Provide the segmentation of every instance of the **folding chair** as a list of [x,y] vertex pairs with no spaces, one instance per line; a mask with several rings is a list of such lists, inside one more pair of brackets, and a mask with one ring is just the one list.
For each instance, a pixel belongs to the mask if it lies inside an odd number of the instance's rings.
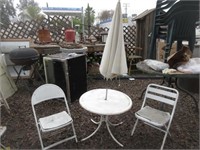
[[146,91],[141,109],[135,113],[136,118],[137,118],[134,126],[132,130],[131,135],[132,136],[135,130],[139,120],[148,125],[165,133],[163,141],[161,147],[161,149],[163,149],[168,132],[169,134],[169,129],[173,118],[177,102],[179,96],[179,92],[176,89],[168,87],[155,84],[149,84]]
[[128,74],[131,75],[131,72],[135,70],[136,70],[136,65],[138,62],[143,60],[143,57],[141,56],[139,51],[142,51],[142,48],[138,47],[134,47],[134,48],[127,50],[126,51],[127,55],[127,59],[129,63]]
[[[47,149],[67,141],[75,138],[75,139],[77,143],[77,138],[74,126],[72,117],[71,116],[68,104],[66,98],[65,94],[61,88],[56,85],[52,84],[44,84],[37,88],[34,92],[31,99],[32,108],[35,120],[38,133],[42,149]],[[73,132],[73,136],[69,137],[66,137],[66,138],[49,145],[49,146],[44,147],[46,146],[43,143],[43,138],[45,137],[42,137],[43,134],[51,131],[53,132],[54,131],[65,127],[69,125],[73,126],[72,127]],[[37,111],[41,103],[43,102],[43,104],[51,99],[53,102],[54,103],[59,100],[64,100],[66,111],[61,111],[57,113],[51,114],[47,116],[38,115]],[[45,108],[43,106],[44,110],[43,110],[45,113]]]

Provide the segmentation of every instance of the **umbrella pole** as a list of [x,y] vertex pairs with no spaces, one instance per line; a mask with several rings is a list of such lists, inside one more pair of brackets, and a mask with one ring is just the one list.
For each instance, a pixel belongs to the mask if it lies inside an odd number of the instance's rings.
[[118,82],[118,87],[120,87],[120,76]]
[[107,100],[108,89],[106,89],[106,93],[105,100]]

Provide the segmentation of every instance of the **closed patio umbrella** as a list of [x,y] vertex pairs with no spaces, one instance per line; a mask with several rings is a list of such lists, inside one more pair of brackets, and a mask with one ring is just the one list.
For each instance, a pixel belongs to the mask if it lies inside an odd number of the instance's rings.
[[127,72],[127,64],[125,51],[124,42],[123,28],[122,21],[122,16],[121,5],[120,0],[119,0],[116,7],[112,20],[110,29],[109,30],[108,35],[104,49],[102,58],[99,69],[101,74],[103,75],[106,80],[111,79],[118,76],[119,75],[126,74]]
[[[125,51],[124,42],[123,28],[122,21],[122,16],[121,5],[120,0],[119,0],[116,7],[112,20],[110,29],[109,30],[108,35],[104,49],[103,54],[101,61],[99,70],[106,80],[113,79],[113,78],[118,76],[119,75],[126,74],[127,72],[127,64]],[[108,91],[106,88],[106,93],[105,100],[107,100],[107,97]]]

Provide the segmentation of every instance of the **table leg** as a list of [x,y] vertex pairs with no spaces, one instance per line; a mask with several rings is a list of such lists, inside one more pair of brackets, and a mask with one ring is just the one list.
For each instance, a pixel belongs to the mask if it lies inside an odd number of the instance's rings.
[[99,120],[98,122],[93,120],[92,118],[91,120],[92,122],[97,125],[101,123],[100,122]]
[[183,92],[187,94],[191,97],[194,102],[196,107],[196,109],[197,113],[199,109],[198,104],[198,102],[192,94],[186,90],[182,89],[184,88],[179,87],[178,82],[178,78],[172,79],[172,77],[168,77],[167,84],[168,82],[168,87],[173,87],[174,88],[172,84],[175,83],[175,85],[177,89],[182,91]]
[[199,109],[198,102],[192,94],[188,91],[182,88],[178,85],[178,80],[176,77],[175,84],[177,88],[178,89],[184,92],[190,96],[194,102],[194,103],[196,107],[196,110],[198,113]]
[[[123,146],[114,136],[111,131],[109,127],[110,122],[108,118],[108,117],[107,115],[105,120],[108,131],[114,141],[122,147],[123,147]],[[120,124],[119,122],[118,126]]]
[[99,129],[102,124],[102,123],[104,120],[103,116],[101,116],[98,126],[94,132],[85,138],[80,141],[84,141],[88,139],[94,135]]
[[107,121],[109,125],[113,126],[117,126],[122,124],[124,122],[115,123],[111,123],[109,120],[109,118]]
[[39,67],[40,67],[38,63],[40,62],[35,62],[37,63],[33,64],[33,71],[31,75],[31,80],[35,74],[37,78],[38,76],[43,83],[45,82],[42,76],[39,71]]
[[124,122],[122,122],[115,124],[110,122],[108,118],[108,116],[101,116],[100,120],[101,121],[97,122],[92,119],[90,120],[94,123],[99,125],[98,126],[95,131],[90,134],[90,135],[85,138],[84,138],[80,141],[85,141],[86,140],[93,136],[99,129],[102,124],[102,122],[105,122],[106,124],[107,129],[113,140],[122,147],[124,146],[115,138],[110,129],[109,125],[113,126],[117,126],[123,123]]
[[[113,126],[117,126],[122,124],[124,122],[117,123],[113,123],[108,120],[110,119],[106,120],[108,121],[109,125]],[[96,121],[92,119],[91,120],[92,122],[97,125],[101,122],[100,121]]]

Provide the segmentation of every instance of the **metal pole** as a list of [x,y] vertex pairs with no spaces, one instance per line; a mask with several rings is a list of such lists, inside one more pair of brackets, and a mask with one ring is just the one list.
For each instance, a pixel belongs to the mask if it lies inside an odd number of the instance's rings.
[[106,89],[106,93],[105,100],[107,100],[108,90],[109,89]]
[[85,37],[84,28],[84,17],[83,6],[82,9],[82,27],[83,39]]

